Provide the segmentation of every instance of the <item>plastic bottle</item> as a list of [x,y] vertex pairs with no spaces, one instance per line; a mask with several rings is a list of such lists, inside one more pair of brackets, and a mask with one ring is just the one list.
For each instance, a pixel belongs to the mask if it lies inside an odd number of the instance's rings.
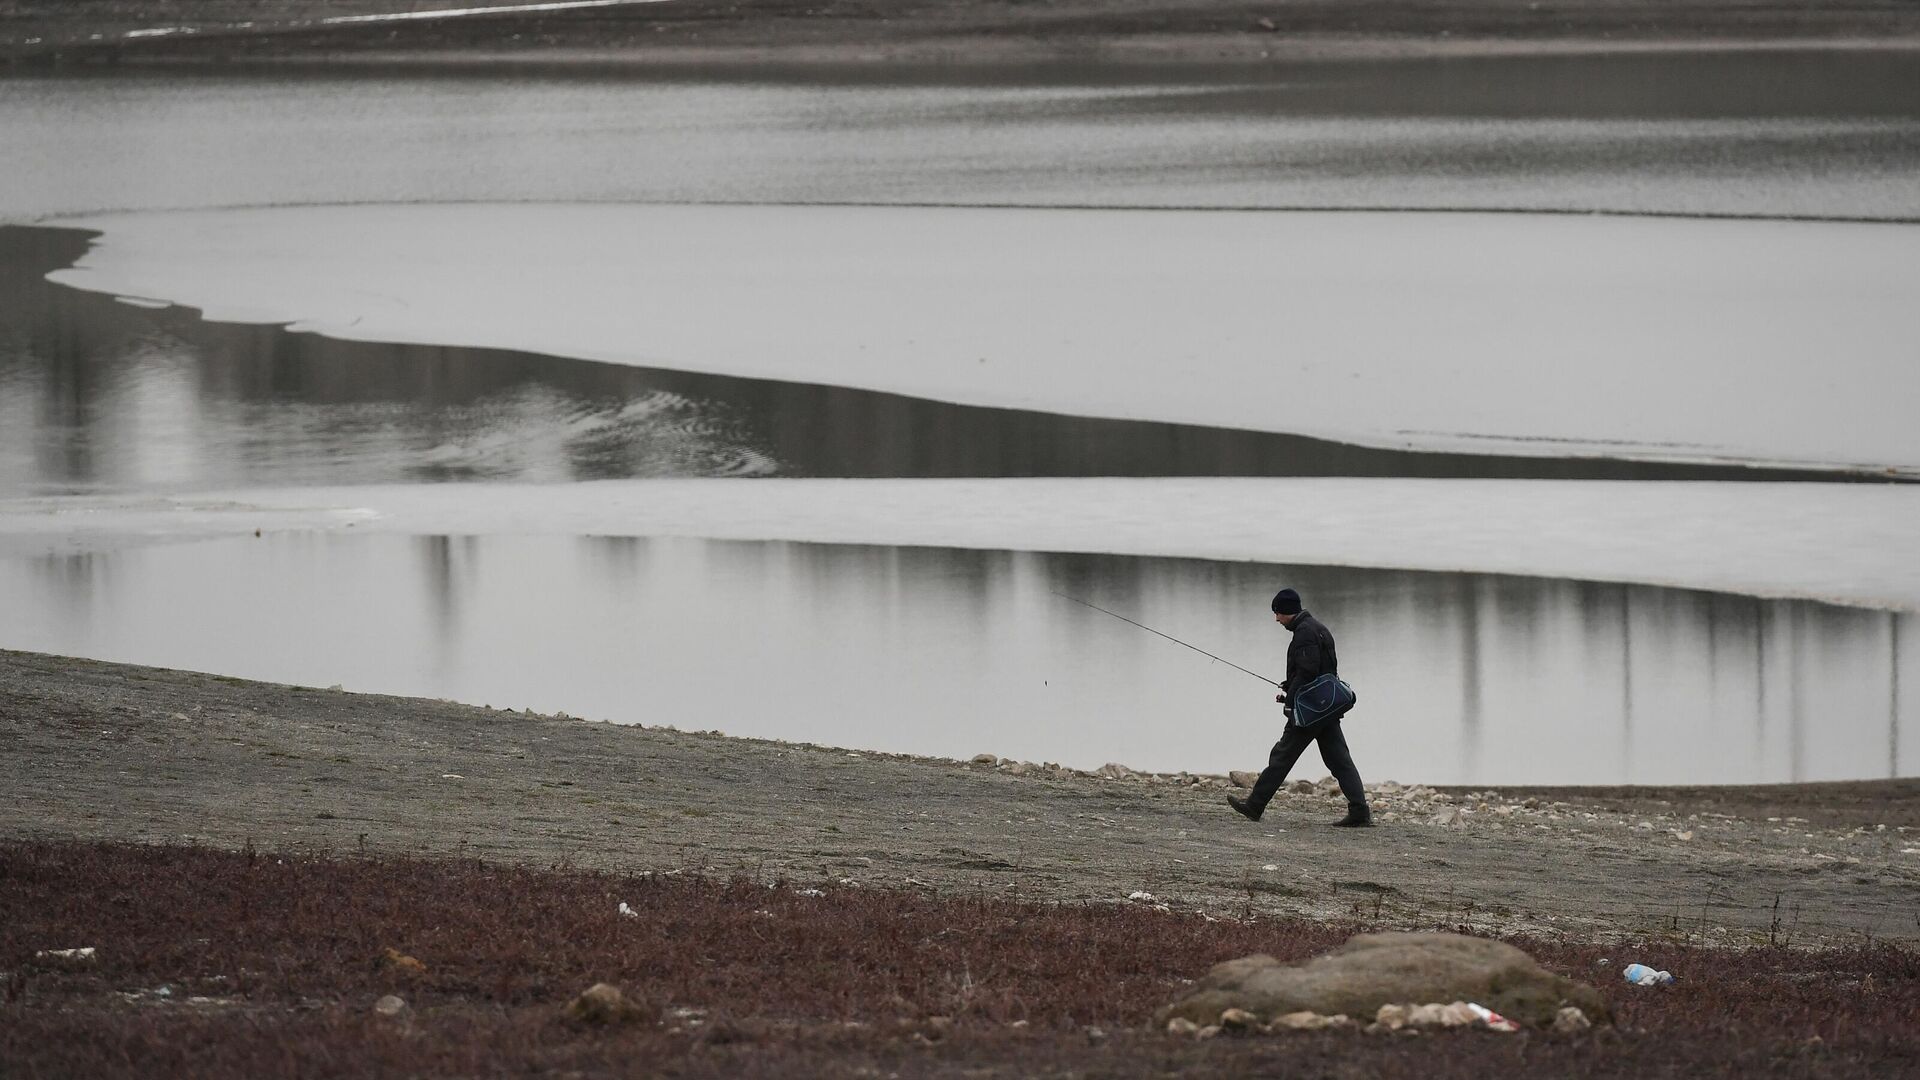
[[1657,970],[1641,963],[1633,963],[1623,969],[1623,976],[1628,982],[1641,986],[1656,986],[1672,984],[1676,979],[1669,971]]

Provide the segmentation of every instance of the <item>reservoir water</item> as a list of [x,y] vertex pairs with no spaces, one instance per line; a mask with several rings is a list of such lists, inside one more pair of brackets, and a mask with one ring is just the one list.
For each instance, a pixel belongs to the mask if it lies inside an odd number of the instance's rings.
[[[606,720],[951,757],[984,753],[1093,768],[1111,760],[1155,771],[1257,769],[1283,722],[1269,685],[1054,594],[1080,596],[1275,678],[1284,675],[1285,632],[1265,610],[1273,589],[1290,583],[1338,634],[1342,669],[1361,699],[1345,728],[1366,778],[1447,783],[1746,783],[1910,775],[1920,762],[1920,616],[1688,591],[1525,578],[999,551],[604,537],[290,535],[0,561],[7,646],[302,684],[431,697]],[[1324,772],[1309,753],[1302,774]]]
[[[1362,694],[1348,735],[1368,779],[1468,783],[1766,782],[1913,775],[1920,766],[1913,613],[1581,580],[1022,551],[588,535],[354,535],[339,530],[0,558],[0,645],[262,678],[875,749],[1211,771],[1258,767],[1280,721],[1263,684],[1053,595],[1080,595],[1275,675],[1286,641],[1263,607],[1275,587],[1293,584],[1340,636],[1344,673]],[[794,203],[1575,212],[1842,219],[1883,238],[1920,225],[1920,62],[1901,52],[1814,52],[1304,64],[1250,75],[1245,69],[917,75],[881,69],[659,77],[535,71],[510,79],[374,71],[351,77],[222,72],[23,77],[0,83],[0,224],[82,213],[377,203]],[[563,485],[606,478],[903,477],[1306,476],[1760,481],[1860,476],[1576,455],[1421,452],[1262,430],[976,405],[839,384],[599,362],[553,350],[345,341],[78,290],[46,280],[85,253],[83,232],[0,226],[0,499],[178,495],[240,487],[454,483],[483,503],[491,480]],[[1898,276],[1857,296],[1884,332],[1908,315]],[[1430,401],[1441,417],[1476,393],[1468,378]],[[1407,333],[1408,350],[1445,357],[1444,333]],[[1836,327],[1824,345],[1846,358],[1859,325]],[[1553,398],[1553,356],[1528,374]]]

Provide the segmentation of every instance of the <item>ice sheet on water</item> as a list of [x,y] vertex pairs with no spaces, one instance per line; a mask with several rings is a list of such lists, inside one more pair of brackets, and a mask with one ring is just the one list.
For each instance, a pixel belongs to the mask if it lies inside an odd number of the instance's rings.
[[1920,226],[1466,214],[1024,210],[891,207],[485,205],[310,207],[100,216],[74,222],[105,234],[78,266],[51,276],[70,286],[199,306],[213,319],[280,322],[348,339],[497,347],[623,363],[865,388],[969,404],[1305,434],[1370,445],[1487,453],[1780,463],[1920,471],[1920,433],[1907,414],[1920,393]]
[[256,529],[324,528],[426,535],[536,534],[687,537],[1167,556],[1276,563],[1488,572],[1684,587],[1920,611],[1920,562],[1911,558],[1911,537],[1920,534],[1920,487],[1900,485],[1290,478],[959,480],[636,480],[554,485],[457,484],[238,491],[179,500],[82,497],[0,502],[0,554],[78,551],[175,538],[234,536]]

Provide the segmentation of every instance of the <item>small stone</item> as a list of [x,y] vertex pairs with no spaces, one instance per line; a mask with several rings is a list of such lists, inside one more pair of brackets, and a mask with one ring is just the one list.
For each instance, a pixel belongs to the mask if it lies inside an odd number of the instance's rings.
[[400,1016],[407,1011],[408,1005],[404,999],[396,995],[387,995],[380,998],[373,1006],[373,1011],[382,1016],[391,1018]]
[[563,1012],[567,1019],[577,1022],[600,1025],[622,1023],[647,1018],[649,1014],[647,1010],[627,999],[617,987],[604,983],[597,983],[583,992],[565,1006]]
[[385,950],[383,962],[389,969],[409,975],[423,975],[427,970],[426,965],[416,958],[402,953],[396,949],[390,947]]
[[1211,1039],[1216,1037],[1221,1034],[1222,1028],[1218,1025],[1209,1025],[1204,1027],[1199,1028],[1194,1036],[1199,1039]]
[[1332,1025],[1334,1018],[1310,1011],[1296,1011],[1276,1017],[1271,1026],[1275,1030],[1320,1030]]
[[1238,1008],[1229,1008],[1222,1012],[1219,1019],[1219,1026],[1224,1030],[1238,1034],[1244,1033],[1257,1029],[1260,1025],[1258,1017],[1250,1011]]
[[990,766],[997,765],[999,760],[997,756],[989,753],[982,753],[974,756],[971,760],[971,764]]
[[1315,785],[1310,781],[1303,779],[1299,779],[1291,782],[1288,786],[1288,790],[1297,794],[1313,794],[1316,790]]
[[1171,1035],[1191,1037],[1197,1034],[1201,1027],[1193,1021],[1183,1017],[1174,1017],[1167,1022],[1166,1032]]
[[1580,1008],[1572,1006],[1559,1008],[1552,1025],[1552,1030],[1559,1033],[1568,1034],[1583,1032],[1591,1029],[1592,1023]]
[[1014,776],[1026,776],[1038,771],[1038,767],[1028,762],[1015,762],[1008,769],[1009,773]]
[[63,961],[77,963],[86,963],[96,960],[96,947],[91,947],[36,951],[33,958],[38,961]]
[[1113,779],[1124,779],[1133,776],[1135,771],[1123,764],[1110,762],[1101,766],[1095,773],[1101,776]]
[[1378,1010],[1375,1017],[1375,1024],[1390,1031],[1396,1031],[1408,1025],[1410,1014],[1408,1006],[1401,1004],[1384,1004]]
[[1259,774],[1250,772],[1237,770],[1228,772],[1228,780],[1234,786],[1240,788],[1251,788],[1257,780]]
[[1089,1043],[1099,1043],[1104,1041],[1107,1037],[1107,1033],[1101,1027],[1088,1027],[1085,1032],[1086,1037]]

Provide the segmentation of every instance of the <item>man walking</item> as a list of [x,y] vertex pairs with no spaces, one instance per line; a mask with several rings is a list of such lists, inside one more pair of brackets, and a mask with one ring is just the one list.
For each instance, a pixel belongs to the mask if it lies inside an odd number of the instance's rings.
[[1284,734],[1271,750],[1269,765],[1260,774],[1247,800],[1229,795],[1228,804],[1250,820],[1258,821],[1307,744],[1318,741],[1321,757],[1348,801],[1347,817],[1332,824],[1345,827],[1370,826],[1372,822],[1362,782],[1352,760],[1337,717],[1323,720],[1309,729],[1293,724],[1292,694],[1322,674],[1338,672],[1333,635],[1322,623],[1303,609],[1297,591],[1285,587],[1271,601],[1276,620],[1292,632],[1283,692],[1275,698],[1284,705],[1288,721]]

